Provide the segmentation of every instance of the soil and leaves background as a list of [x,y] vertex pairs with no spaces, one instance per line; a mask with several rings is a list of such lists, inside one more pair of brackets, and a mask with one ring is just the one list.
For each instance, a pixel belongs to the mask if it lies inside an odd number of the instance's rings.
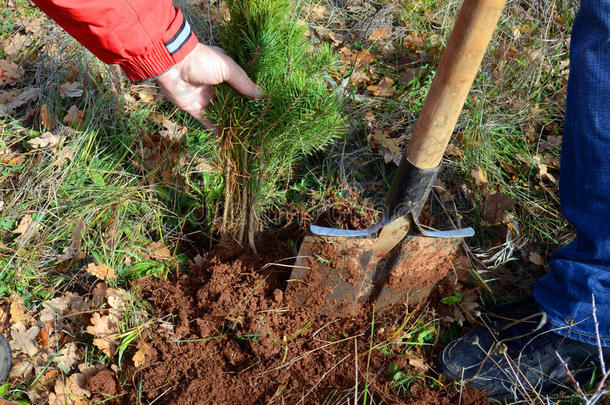
[[[302,149],[309,154],[264,166],[265,150],[237,142],[239,132],[260,124],[252,114],[237,115],[219,139],[165,101],[153,83],[129,84],[115,67],[104,66],[26,0],[7,0],[0,21],[0,332],[10,340],[14,364],[8,381],[0,386],[0,402],[67,404],[102,403],[177,403],[179,394],[196,402],[213,395],[220,404],[224,397],[211,384],[225,391],[248,371],[253,395],[245,398],[266,403],[485,403],[485,397],[441,379],[433,361],[441,345],[464,331],[483,306],[523,298],[546,268],[550,252],[573,239],[573,232],[560,216],[557,185],[564,99],[568,72],[569,31],[577,5],[563,0],[509,1],[446,154],[443,170],[423,214],[425,223],[439,227],[474,225],[478,234],[465,242],[452,274],[425,304],[403,308],[391,316],[367,315],[366,325],[294,314],[288,322],[282,294],[288,262],[267,252],[271,249],[287,258],[295,254],[304,229],[311,221],[338,226],[368,226],[377,218],[393,172],[418,115],[460,2],[448,0],[301,2],[297,7],[306,41],[298,46],[324,51],[319,63],[303,67],[303,80],[280,96],[300,101],[329,92],[318,104],[288,105],[285,113],[301,113],[299,124],[312,130],[311,113],[334,108],[321,128],[328,128],[325,141]],[[228,14],[227,4],[215,1],[181,3],[204,43],[219,43],[218,27]],[[209,269],[221,255],[208,253],[220,240],[246,242],[259,248],[260,258]],[[253,214],[236,209],[223,215],[223,203],[250,195],[227,179],[227,172],[261,193]],[[578,403],[594,384],[578,389],[568,386],[551,399],[533,396],[531,401]],[[198,356],[214,344],[226,369],[215,370]],[[225,88],[214,111],[220,116],[228,102],[239,113],[241,101]],[[267,111],[266,100],[250,103],[272,126],[283,113]],[[177,301],[194,302],[206,294],[218,304],[182,310]],[[273,392],[267,393],[257,384],[262,375],[274,376]],[[248,161],[251,166],[227,170],[228,155]],[[329,368],[306,362],[324,353]],[[284,167],[271,188],[260,184]],[[207,372],[216,379],[197,395]],[[182,361],[193,361],[182,374],[172,375]],[[165,381],[147,371],[152,368],[165,370]],[[314,380],[293,376],[313,369]],[[317,347],[298,343],[306,337],[317,341]],[[316,71],[316,88],[304,80]],[[233,275],[222,280],[216,269]],[[277,325],[284,326],[286,335],[277,335]],[[337,346],[348,346],[345,352],[334,352]],[[282,148],[294,147],[286,137]]]

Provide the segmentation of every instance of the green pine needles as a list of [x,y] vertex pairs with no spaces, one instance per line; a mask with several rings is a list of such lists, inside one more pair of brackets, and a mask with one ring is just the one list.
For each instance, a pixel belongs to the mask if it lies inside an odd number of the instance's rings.
[[242,244],[248,244],[255,251],[255,237],[264,224],[264,212],[284,201],[286,188],[295,163],[308,154],[325,148],[344,130],[342,110],[337,95],[330,91],[326,77],[337,65],[336,57],[329,46],[321,45],[314,50],[306,35],[306,26],[300,21],[290,0],[229,0],[230,18],[221,25],[221,47],[241,65],[248,74],[265,92],[265,97],[258,100],[244,98],[227,85],[217,86],[216,100],[208,109],[208,118],[217,125],[219,134],[217,154],[222,171],[224,192],[219,215],[221,238],[227,241],[234,240]]

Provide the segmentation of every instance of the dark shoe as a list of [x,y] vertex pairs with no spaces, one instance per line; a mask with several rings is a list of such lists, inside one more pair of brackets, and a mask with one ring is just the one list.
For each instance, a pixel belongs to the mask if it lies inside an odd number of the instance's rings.
[[[591,378],[593,371],[599,367],[599,346],[583,343],[562,336],[554,332],[547,323],[546,314],[533,307],[527,315],[522,309],[520,315],[526,315],[520,319],[513,318],[514,313],[502,313],[485,322],[485,326],[476,326],[464,336],[447,344],[439,359],[442,372],[448,379],[462,382],[487,392],[491,397],[512,398],[516,400],[522,398],[531,398],[538,394],[547,394],[559,388],[574,387],[570,374],[581,384]],[[602,348],[603,356],[610,364],[610,347]],[[566,365],[570,372],[566,372]]]
[[8,376],[11,365],[11,352],[10,347],[8,343],[2,334],[0,334],[0,383],[4,382]]

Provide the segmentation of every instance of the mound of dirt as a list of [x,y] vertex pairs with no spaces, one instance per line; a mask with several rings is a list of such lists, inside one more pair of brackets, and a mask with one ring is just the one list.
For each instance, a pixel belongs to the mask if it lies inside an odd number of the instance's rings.
[[[457,403],[459,392],[428,389],[425,378],[417,377],[411,385],[396,385],[396,370],[389,371],[389,365],[397,367],[403,375],[432,373],[421,345],[407,343],[416,338],[408,333],[419,314],[430,313],[417,308],[401,305],[373,315],[372,310],[350,316],[329,314],[323,315],[309,308],[291,308],[284,293],[290,270],[291,261],[281,259],[291,255],[285,246],[269,246],[255,257],[242,250],[217,250],[209,253],[203,263],[193,265],[188,273],[179,275],[174,280],[148,280],[139,282],[141,294],[148,301],[158,317],[166,319],[172,314],[173,331],[163,327],[150,332],[143,338],[150,349],[143,365],[129,370],[126,380],[133,383],[130,395],[134,402],[139,391],[145,400],[161,404],[295,404],[343,403],[357,396],[361,402],[366,388],[368,397],[376,403],[450,404]],[[462,397],[462,403],[483,403],[484,396],[474,392]],[[417,368],[409,365],[415,361]]]

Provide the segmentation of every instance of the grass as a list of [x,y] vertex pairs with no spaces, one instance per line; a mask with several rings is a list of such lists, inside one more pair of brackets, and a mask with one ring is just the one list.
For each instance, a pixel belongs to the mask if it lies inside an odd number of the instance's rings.
[[[212,238],[214,207],[205,204],[200,195],[220,192],[215,172],[200,169],[213,155],[206,130],[164,102],[139,100],[139,91],[48,22],[44,26],[44,41],[40,37],[12,58],[27,72],[16,88],[41,87],[41,97],[20,111],[0,118],[0,238],[0,300],[17,293],[32,311],[37,311],[44,302],[67,291],[85,294],[98,282],[85,270],[88,263],[103,263],[115,269],[118,277],[107,284],[124,288],[144,276],[164,277],[180,268]],[[477,288],[486,301],[501,301],[517,296],[530,287],[533,276],[544,269],[522,261],[506,262],[533,248],[546,259],[551,251],[573,239],[573,232],[560,215],[557,183],[540,175],[541,162],[557,179],[559,150],[556,138],[561,136],[569,32],[576,7],[564,0],[544,2],[509,1],[462,114],[444,164],[445,168],[428,208],[433,225],[448,226],[450,219],[477,229],[477,236],[466,243],[473,279],[463,284]],[[403,148],[415,123],[460,2],[449,0],[350,2],[331,0],[305,4],[309,12],[310,39],[331,43],[341,56],[341,48],[374,53],[375,57],[370,66],[359,66],[343,58],[343,71],[333,78],[334,85],[342,89],[350,128],[329,152],[305,159],[288,190],[290,209],[314,218],[340,197],[351,203],[355,193],[365,209],[380,209],[394,170],[378,147],[369,141],[376,128]],[[406,319],[385,344],[358,350],[412,350],[416,347],[428,347],[461,331],[455,324],[446,325],[430,310],[424,318]],[[148,319],[146,303],[130,301],[121,324],[118,361],[124,361],[142,330],[156,321]],[[36,111],[46,104],[57,126],[52,131],[62,137],[61,148],[34,150],[26,142],[46,131]],[[423,384],[441,390],[442,384],[413,369],[391,366],[393,394],[408,392],[410,384]],[[20,0],[16,9],[2,9],[0,39],[9,41],[20,27],[18,18],[35,19],[41,13]],[[486,199],[494,192],[502,192],[516,203],[506,224],[490,224],[485,214]],[[162,130],[166,119],[184,128],[186,149],[150,138]],[[16,227],[27,214],[40,225],[30,238],[17,240]],[[69,79],[82,83],[83,97],[61,98],[58,88]],[[23,399],[20,393],[37,377],[31,377],[14,386],[0,385],[0,392],[14,399]],[[61,124],[72,104],[85,113],[83,126]],[[378,96],[366,88],[387,77],[392,80],[392,96]],[[58,263],[59,254],[79,245],[85,256],[73,264]],[[87,340],[82,341],[88,364],[109,360]],[[198,19],[198,34],[204,41],[216,41],[215,32],[206,20]],[[172,254],[162,259],[151,258],[151,244],[161,242]],[[375,28],[389,28],[389,36],[380,41],[368,39]],[[477,184],[471,173],[479,167],[488,177],[487,184]],[[370,399],[368,382],[358,388],[365,402]],[[58,151],[65,146],[72,156],[59,162]],[[213,13],[220,9],[219,1],[200,7]],[[370,334],[393,325],[371,325]],[[202,10],[191,4],[187,8],[200,17]],[[326,8],[320,16],[313,12],[316,5]],[[328,403],[345,400],[339,392]],[[353,80],[364,73],[369,79]],[[0,59],[9,56],[0,49]],[[338,44],[329,37],[341,37]],[[500,279],[486,284],[486,278]]]

